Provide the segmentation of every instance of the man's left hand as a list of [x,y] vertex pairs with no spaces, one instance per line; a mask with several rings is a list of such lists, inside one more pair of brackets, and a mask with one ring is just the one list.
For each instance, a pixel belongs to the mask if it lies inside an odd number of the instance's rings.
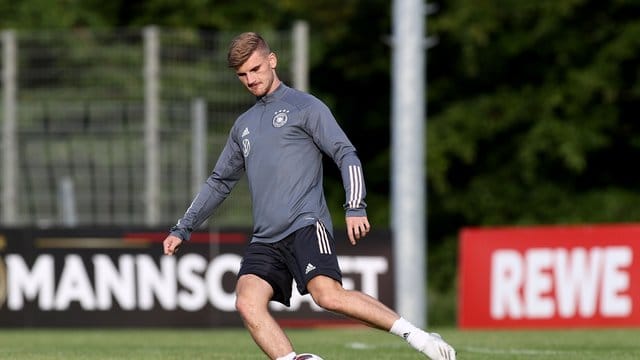
[[357,240],[362,238],[367,235],[370,230],[370,225],[367,217],[363,216],[359,217],[358,216],[354,217],[346,217],[346,221],[348,237],[352,245],[356,245]]

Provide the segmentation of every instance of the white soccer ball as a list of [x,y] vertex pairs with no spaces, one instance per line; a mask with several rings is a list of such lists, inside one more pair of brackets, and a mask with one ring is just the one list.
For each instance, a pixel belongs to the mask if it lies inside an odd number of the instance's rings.
[[296,360],[324,360],[319,356],[314,354],[306,353],[301,353],[303,354],[298,354],[295,359]]

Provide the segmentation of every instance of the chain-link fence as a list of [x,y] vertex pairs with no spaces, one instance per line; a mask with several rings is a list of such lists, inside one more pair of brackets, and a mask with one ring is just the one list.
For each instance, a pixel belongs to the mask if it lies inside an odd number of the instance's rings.
[[[235,118],[254,102],[226,65],[226,52],[229,41],[236,34],[150,28],[132,30],[102,31],[77,30],[59,31],[3,31],[3,95],[2,190],[2,226],[146,225],[172,224],[180,217],[215,162]],[[217,213],[215,222],[222,226],[245,226],[251,223],[250,200],[244,179]],[[279,74],[288,83],[294,60],[294,37],[288,32],[263,33],[279,56]]]

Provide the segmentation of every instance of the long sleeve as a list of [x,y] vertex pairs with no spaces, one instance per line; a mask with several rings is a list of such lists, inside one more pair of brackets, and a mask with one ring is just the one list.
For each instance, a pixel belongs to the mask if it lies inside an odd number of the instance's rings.
[[312,134],[314,140],[323,151],[332,158],[340,170],[345,193],[345,202],[343,205],[347,216],[366,216],[366,190],[361,163],[357,155],[356,150],[343,131],[328,108],[323,104],[319,102],[310,108],[309,114],[308,131]]
[[349,152],[343,157],[340,168],[347,201],[342,205],[346,212],[346,216],[366,216],[366,201],[365,203],[366,190],[361,163],[355,152]]
[[170,233],[184,240],[189,240],[191,232],[199,226],[208,218],[209,218],[218,207],[227,197],[244,172],[244,162],[242,154],[239,147],[230,135],[212,173],[202,185],[198,193],[193,200],[191,204],[177,224],[171,228]]

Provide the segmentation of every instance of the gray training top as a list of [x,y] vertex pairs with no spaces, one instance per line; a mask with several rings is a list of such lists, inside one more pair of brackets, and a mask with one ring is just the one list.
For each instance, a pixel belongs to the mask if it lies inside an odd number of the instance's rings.
[[252,199],[253,217],[254,224],[252,241],[270,243],[279,241],[298,229],[321,221],[329,231],[334,232],[323,192],[322,152],[331,157],[340,169],[346,195],[345,209],[347,216],[366,216],[365,189],[360,161],[353,146],[325,104],[311,95],[289,87],[282,83],[275,91],[258,99],[254,105],[237,119],[212,173],[203,185],[184,215],[171,230],[171,234],[188,241],[191,232],[210,216],[229,194],[242,175],[246,172]]

